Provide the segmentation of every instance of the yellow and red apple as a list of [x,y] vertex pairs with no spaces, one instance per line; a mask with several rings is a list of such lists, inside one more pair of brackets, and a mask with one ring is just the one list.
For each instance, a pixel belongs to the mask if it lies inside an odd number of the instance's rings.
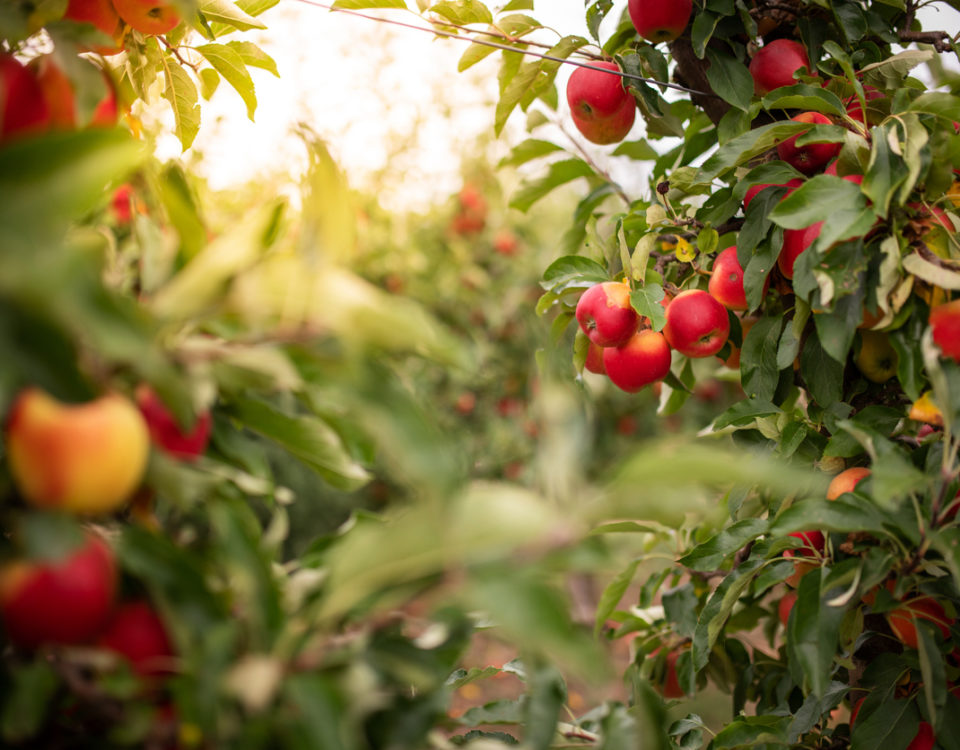
[[617,346],[627,341],[636,331],[641,318],[631,305],[630,288],[623,282],[608,281],[597,284],[587,289],[578,300],[575,315],[581,329],[590,341],[602,347]]
[[638,331],[624,343],[615,347],[607,347],[603,349],[603,365],[607,375],[616,386],[629,393],[637,392],[644,387],[666,377],[670,369],[671,359],[670,349],[663,334],[649,329],[643,329]]
[[933,341],[940,349],[944,356],[960,361],[960,299],[932,307],[929,317],[929,323],[932,330]]
[[65,510],[77,514],[107,513],[119,509],[138,486],[146,466],[149,449],[149,435],[146,423],[136,406],[121,394],[110,394],[83,404],[64,404],[38,388],[28,388],[19,394],[8,417],[6,432],[7,459],[15,482],[22,496],[35,507]]
[[835,500],[845,493],[852,492],[858,483],[871,474],[870,469],[865,467],[852,467],[841,472],[834,477],[828,486],[826,495],[826,499],[831,501]]
[[179,24],[181,18],[173,5],[165,0],[112,0],[115,9],[124,22],[134,29],[148,35],[158,35],[167,33]]

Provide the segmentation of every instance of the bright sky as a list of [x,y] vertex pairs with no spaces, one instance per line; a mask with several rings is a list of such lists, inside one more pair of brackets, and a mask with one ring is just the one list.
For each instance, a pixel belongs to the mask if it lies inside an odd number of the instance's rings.
[[[259,103],[254,124],[249,121],[239,98],[224,81],[211,102],[202,102],[203,123],[193,150],[203,154],[202,170],[216,189],[249,180],[256,174],[279,169],[297,175],[303,160],[302,148],[292,132],[297,122],[304,121],[325,139],[355,185],[381,190],[381,200],[387,208],[421,208],[458,190],[460,155],[476,155],[476,138],[491,135],[497,88],[498,53],[460,75],[457,62],[467,43],[434,39],[429,34],[335,13],[294,0],[284,0],[261,18],[270,29],[263,33],[243,35],[258,42],[276,61],[282,78],[252,68]],[[583,0],[537,0],[533,17],[563,34],[586,34]],[[633,161],[605,158],[610,149],[586,146],[631,193],[641,190],[645,177]],[[960,27],[960,14],[944,6],[925,7],[924,27],[951,30]],[[502,140],[502,150],[523,138],[522,116],[515,121]],[[176,156],[181,148],[171,135],[158,143],[160,158]],[[424,25],[413,13],[382,11],[383,16]],[[619,0],[607,21],[614,22],[627,0]],[[565,105],[562,94],[566,71],[560,71],[561,112]],[[544,32],[543,41],[555,41],[557,36]],[[633,136],[643,133],[640,117]]]

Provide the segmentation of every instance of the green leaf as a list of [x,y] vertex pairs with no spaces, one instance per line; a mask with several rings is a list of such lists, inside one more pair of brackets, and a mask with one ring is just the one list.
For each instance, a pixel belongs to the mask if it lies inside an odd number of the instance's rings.
[[737,402],[714,420],[713,429],[719,430],[731,425],[741,426],[751,424],[759,418],[781,414],[781,409],[769,401],[753,398],[748,398]]
[[498,164],[498,168],[502,168],[506,166],[518,166],[526,163],[532,160],[563,150],[560,146],[548,141],[537,139],[527,139],[513,148],[508,156],[504,157]]
[[253,121],[257,105],[254,84],[240,54],[231,48],[220,44],[206,44],[195,48],[231,85],[241,97],[246,105],[248,118]]
[[714,92],[730,104],[742,111],[748,111],[753,94],[753,80],[747,67],[739,60],[728,54],[722,54],[712,48],[707,48],[706,53],[710,65],[706,72],[706,77]]
[[597,604],[594,627],[594,637],[598,637],[602,631],[608,618],[612,615],[632,582],[641,559],[636,558],[605,587]]
[[749,399],[759,399],[763,401],[772,401],[779,378],[779,369],[777,365],[777,354],[782,323],[782,318],[774,316],[768,316],[757,321],[747,334],[741,350],[741,374],[742,386]]
[[890,208],[890,203],[899,188],[909,176],[909,168],[904,162],[902,156],[894,151],[890,145],[891,137],[896,141],[899,129],[897,123],[884,123],[874,129],[871,144],[870,160],[862,184],[862,191],[873,203],[880,216],[887,216]]
[[527,700],[524,705],[524,745],[536,750],[549,750],[556,733],[558,719],[566,699],[566,687],[559,671],[552,665],[545,665],[528,672],[528,686]]
[[489,9],[480,0],[444,0],[429,7],[428,12],[439,15],[455,24],[464,25],[479,23],[493,23],[493,16]]
[[273,74],[274,76],[279,77],[279,72],[275,62],[272,57],[255,44],[248,41],[230,41],[225,44],[225,46],[237,53],[247,67],[253,67],[265,70]]
[[12,667],[6,679],[2,714],[0,714],[0,731],[5,741],[19,745],[38,733],[49,709],[56,704],[54,700],[60,681],[51,664],[42,659]]
[[610,277],[605,267],[593,260],[582,256],[571,256],[559,257],[545,269],[541,283],[542,288],[558,291],[572,286],[583,287],[610,280]]
[[557,187],[579,178],[592,176],[594,173],[592,167],[582,159],[574,158],[550,164],[546,175],[534,181],[527,183],[516,192],[510,201],[510,207],[526,212],[535,203],[544,197]]
[[846,113],[844,105],[838,96],[829,90],[801,83],[796,85],[778,88],[766,95],[762,101],[763,107],[768,110],[779,109],[795,109],[810,110],[840,116]]
[[749,161],[772,148],[785,139],[809,129],[809,125],[793,122],[780,122],[766,125],[751,130],[728,141],[715,152],[701,167],[697,176],[697,184],[708,184],[726,172]]
[[839,241],[864,235],[872,228],[877,216],[858,185],[831,175],[817,175],[806,182],[781,201],[770,213],[769,217],[773,222],[786,229],[804,229],[819,221],[824,221],[817,243],[823,249]]
[[351,490],[361,487],[370,479],[367,471],[350,457],[337,433],[328,425],[317,417],[284,413],[266,402],[248,398],[239,400],[232,404],[230,411],[245,427],[279,444],[326,480],[329,484],[340,489]]
[[859,499],[849,499],[841,498],[833,501],[822,499],[808,499],[795,503],[781,513],[770,526],[769,533],[774,536],[782,536],[793,532],[809,530],[813,528],[842,533],[862,531],[887,536],[889,533],[885,526],[891,519],[873,503]]
[[596,0],[586,9],[586,20],[589,31],[592,37],[599,42],[599,29],[602,22],[613,6],[613,0]]
[[696,571],[707,571],[720,567],[728,556],[738,551],[747,543],[767,532],[768,522],[761,519],[747,519],[735,523],[699,545],[680,559],[678,563]]
[[621,143],[613,152],[613,156],[625,156],[635,160],[644,161],[651,161],[657,159],[659,155],[647,141],[642,140],[636,141],[626,141]]
[[201,88],[200,93],[205,100],[210,100],[219,86],[221,79],[219,73],[215,70],[211,68],[204,68],[199,71],[198,75],[200,79]]
[[196,86],[191,78],[172,55],[164,55],[163,60],[163,68],[165,83],[163,96],[169,103],[173,110],[175,121],[175,133],[185,152],[191,146],[200,128],[200,110]]
[[221,23],[239,30],[266,29],[266,25],[247,13],[235,4],[227,0],[199,0],[198,9],[208,21]]
[[757,574],[764,564],[763,560],[749,558],[743,564],[726,576],[710,597],[700,613],[693,641],[693,664],[695,671],[699,671],[705,667],[711,652],[734,608]]
[[770,746],[787,745],[786,737],[791,721],[791,716],[775,716],[771,715],[755,716],[741,715],[728,724],[714,736],[710,744],[711,748],[737,748],[749,746]]
[[909,106],[909,111],[920,113],[930,114],[947,121],[951,128],[953,122],[960,121],[960,97],[942,92],[927,92],[916,98]]
[[665,310],[661,303],[665,295],[663,288],[657,284],[650,283],[632,290],[630,295],[633,308],[641,315],[649,319],[653,331],[661,331],[665,324]]
[[476,43],[472,43],[466,49],[460,58],[457,67],[458,72],[463,72],[492,54],[497,51],[497,48],[488,45]]
[[501,8],[501,12],[520,10],[533,10],[534,6],[533,0],[511,0]]
[[844,365],[825,352],[817,336],[811,333],[806,340],[800,354],[801,374],[814,400],[822,406],[827,406],[840,400]]
[[[707,49],[707,45],[712,37],[721,17],[708,11],[703,11],[696,14],[694,18],[691,30],[691,44],[695,54],[698,59],[703,59]],[[753,87],[751,82],[751,93]]]

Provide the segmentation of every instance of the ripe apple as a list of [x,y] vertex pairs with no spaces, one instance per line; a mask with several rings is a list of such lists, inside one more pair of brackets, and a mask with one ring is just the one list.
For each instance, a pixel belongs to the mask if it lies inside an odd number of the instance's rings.
[[862,467],[852,467],[841,472],[834,477],[828,486],[826,495],[826,499],[831,501],[836,499],[848,492],[852,492],[858,483],[871,474],[870,468]]
[[137,487],[145,469],[149,450],[149,435],[146,423],[137,408],[125,397],[114,393],[80,405],[61,403],[38,388],[27,388],[17,397],[9,415],[7,425],[7,453],[10,469],[17,486],[27,501],[40,508],[57,508],[80,514],[106,513],[118,509]]
[[754,81],[755,94],[762,96],[778,88],[796,84],[794,74],[804,68],[809,72],[813,73],[806,49],[800,42],[784,39],[777,39],[763,46],[750,61],[749,70]]
[[112,0],[115,9],[124,22],[134,29],[148,35],[158,35],[167,33],[179,24],[180,18],[174,7],[164,0]]
[[790,613],[797,600],[798,596],[797,591],[790,590],[781,598],[778,604],[778,613],[779,619],[785,629],[787,627]]
[[640,316],[632,307],[629,288],[625,283],[609,281],[597,284],[589,288],[581,295],[576,308],[575,316],[583,332],[594,343],[602,347],[617,346],[627,341],[636,331],[640,321]]
[[603,68],[612,72],[608,73],[590,68],[577,67],[568,80],[566,91],[567,100],[575,126],[585,138],[593,143],[603,145],[619,142],[628,134],[634,123],[636,112],[636,102],[623,86],[618,67],[614,62],[592,62],[593,68]]
[[112,551],[100,537],[87,532],[82,544],[61,559],[44,561],[19,559],[0,567],[0,613],[6,635],[12,643],[21,648],[30,649],[46,644],[80,644],[90,641],[106,622],[113,604],[116,587],[116,567]]
[[[730,310],[744,311],[748,309],[743,280],[743,271],[738,260],[736,247],[732,246],[719,253],[715,260],[708,286],[709,294]],[[764,296],[769,288],[769,276],[765,281],[763,291]]]
[[918,649],[917,618],[922,619],[932,623],[938,628],[945,639],[950,638],[950,627],[955,620],[947,615],[942,605],[930,595],[920,595],[902,601],[900,606],[887,612],[885,616],[890,627],[896,637],[906,646],[913,649]]
[[647,385],[663,379],[669,373],[671,361],[670,349],[663,334],[647,329],[643,329],[636,332],[627,342],[615,347],[603,348],[603,364],[607,375],[615,385],[626,392],[635,393]]
[[212,418],[209,411],[205,411],[198,415],[190,431],[184,431],[156,393],[147,384],[141,384],[136,391],[137,404],[146,422],[152,442],[170,456],[186,461],[194,461],[205,452],[212,428]]
[[788,279],[792,279],[794,274],[794,268],[797,257],[815,242],[822,229],[823,222],[821,221],[803,229],[795,230],[785,230],[783,236],[783,244],[777,260],[777,264],[783,276]]
[[803,180],[795,177],[784,184],[757,184],[748,189],[744,197],[743,202],[744,212],[747,209],[751,201],[764,189],[770,187],[786,187],[789,189],[783,197],[787,196],[795,189],[803,184]]
[[896,375],[899,359],[896,351],[891,344],[886,333],[869,330],[860,331],[861,346],[854,359],[854,363],[863,375],[869,380],[875,383],[883,383]]
[[493,240],[493,246],[495,251],[501,255],[510,256],[515,255],[519,248],[519,242],[515,234],[508,230],[500,230],[495,236]]
[[865,120],[863,109],[857,96],[852,96],[844,101],[844,105],[847,115],[851,118],[863,124],[867,124],[869,120],[876,119],[871,115],[876,112],[871,108],[869,103],[874,100],[885,98],[884,94],[873,86],[868,85],[864,85],[864,98],[867,104],[868,110],[868,116]]
[[[653,683],[654,687],[661,696],[668,699],[677,699],[682,698],[686,695],[680,685],[676,667],[676,663],[681,653],[680,649],[668,650],[664,658],[664,671]],[[655,659],[662,649],[658,647],[647,656],[648,659]]]
[[700,358],[714,355],[722,348],[728,337],[730,325],[726,309],[705,290],[686,290],[677,295],[666,310],[666,322],[663,332],[669,345],[690,358]]
[[10,54],[0,53],[0,144],[15,138],[44,131],[50,127],[51,115],[42,88],[31,71]]
[[476,395],[470,391],[465,391],[458,396],[455,403],[455,407],[458,413],[464,416],[467,416],[473,412],[477,403]]
[[[812,143],[798,147],[796,143],[800,133],[781,142],[777,146],[777,152],[780,159],[788,163],[803,174],[813,174],[838,156],[842,143]],[[809,111],[798,114],[790,119],[795,122],[818,124],[833,124],[829,117],[818,112]]]
[[934,306],[930,311],[929,320],[934,342],[940,349],[943,355],[960,362],[960,299]]
[[692,0],[629,0],[628,9],[631,20],[639,35],[648,41],[655,44],[659,42],[672,41],[681,35],[686,27],[692,11]]
[[584,366],[588,371],[597,374],[606,374],[603,356],[604,349],[590,340],[585,360]]
[[[89,23],[115,40],[119,36],[120,18],[111,0],[68,0],[67,8],[64,14],[64,18],[83,23]],[[100,45],[92,48],[96,52],[103,55],[111,55],[122,51],[122,47],[115,45],[110,46]]]
[[45,55],[32,59],[27,66],[40,86],[49,114],[49,127],[60,129],[73,129],[76,124],[75,102],[73,85],[69,78],[56,63],[53,55]]
[[[821,531],[814,530],[799,532],[795,532],[788,535],[801,541],[804,545],[798,548],[785,550],[783,554],[785,558],[792,558],[796,556],[804,558],[814,557],[818,559],[822,558],[825,548],[825,538]],[[819,566],[819,562],[796,560],[794,564],[794,573],[784,580],[790,586],[796,588],[799,584],[800,579],[809,571]]]
[[151,605],[145,601],[134,601],[119,605],[105,626],[97,642],[99,647],[116,653],[126,658],[133,670],[142,677],[158,677],[172,672],[171,664],[174,654],[165,625]]

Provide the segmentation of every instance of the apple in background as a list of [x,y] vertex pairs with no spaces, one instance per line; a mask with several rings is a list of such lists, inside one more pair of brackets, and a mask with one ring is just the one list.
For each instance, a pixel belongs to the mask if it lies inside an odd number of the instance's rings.
[[[837,157],[842,147],[842,143],[812,143],[797,147],[796,142],[801,133],[783,141],[777,145],[777,151],[779,158],[804,174],[813,174]],[[834,124],[827,116],[817,112],[803,112],[790,119],[795,122],[815,124]]]
[[573,121],[580,133],[592,143],[603,145],[619,142],[628,134],[634,123],[636,112],[636,102],[624,87],[615,62],[596,62],[590,64],[595,68],[604,68],[608,73],[590,68],[577,67],[570,76],[566,89],[566,97]]
[[121,226],[126,226],[131,223],[133,216],[133,206],[136,199],[132,185],[128,183],[124,183],[115,190],[111,198],[110,209],[117,224]]
[[[67,8],[64,14],[64,18],[83,23],[88,23],[115,39],[119,36],[120,18],[111,0],[68,0]],[[121,46],[105,46],[101,45],[94,47],[94,51],[104,55],[115,54],[123,50]]]
[[41,86],[31,71],[10,54],[0,53],[0,143],[6,142],[14,138],[44,131],[49,128],[51,121],[51,114]]
[[[933,750],[936,743],[936,738],[933,731],[932,725],[925,721],[920,721],[918,727],[917,733],[905,750]],[[866,696],[864,696],[855,703],[851,710],[849,723],[852,730]]]
[[918,649],[917,619],[922,619],[932,623],[939,629],[944,639],[950,638],[950,627],[955,620],[947,615],[942,605],[930,595],[921,595],[901,601],[900,606],[885,613],[888,624],[896,637],[906,646],[912,649]]
[[158,677],[172,672],[171,664],[174,654],[165,625],[151,605],[145,601],[133,601],[118,606],[101,633],[96,644],[100,647],[119,654],[129,662],[132,669],[142,677]]
[[576,308],[575,316],[584,334],[594,343],[602,347],[618,346],[628,340],[636,331],[640,321],[640,316],[632,307],[629,288],[625,283],[609,281],[597,284],[589,288],[581,295]]
[[515,234],[508,230],[499,230],[496,234],[493,240],[493,246],[495,251],[501,255],[510,256],[515,255],[519,248],[519,242]]
[[796,84],[794,74],[805,68],[809,73],[814,74],[805,47],[800,43],[792,40],[778,39],[763,46],[750,61],[749,70],[754,81],[755,94],[762,96],[778,88]]
[[[800,532],[795,532],[788,535],[801,541],[804,545],[798,548],[785,550],[783,554],[785,558],[799,557],[804,558],[814,557],[818,559],[822,557],[825,549],[825,538],[821,531],[815,530]],[[809,571],[819,566],[819,562],[796,560],[794,564],[796,570],[784,581],[790,586],[796,588],[799,584],[800,579]]]
[[797,230],[785,230],[783,236],[783,244],[776,263],[784,277],[792,280],[794,273],[794,268],[797,257],[815,242],[822,229],[823,223],[822,221],[803,229]]
[[585,369],[595,374],[606,374],[603,356],[604,349],[590,340],[584,364]]
[[860,332],[861,346],[854,359],[854,363],[860,372],[870,381],[876,383],[883,383],[896,375],[899,362],[897,352],[890,343],[887,334],[879,331],[864,330]]
[[46,644],[81,644],[92,640],[107,620],[114,601],[117,574],[113,553],[102,538],[87,532],[81,545],[60,560],[16,560],[0,568],[0,613],[7,638],[19,648],[31,649]]
[[458,413],[464,416],[467,416],[473,412],[475,408],[477,399],[475,394],[470,391],[466,391],[458,396],[455,403],[455,407]]
[[148,35],[157,35],[167,33],[179,24],[180,18],[173,5],[163,0],[112,0],[115,9],[124,22],[134,29]]
[[603,364],[607,375],[616,386],[629,393],[637,392],[645,386],[663,379],[670,371],[671,357],[670,349],[663,334],[647,329],[638,330],[626,343],[616,347],[603,348]]
[[[732,246],[719,253],[715,259],[708,287],[709,294],[730,310],[745,311],[748,307],[744,289],[743,270],[739,264],[736,247]],[[769,288],[769,276],[765,281],[763,291],[764,296]]]
[[803,180],[795,177],[784,184],[757,184],[748,189],[743,200],[743,205],[745,212],[751,201],[764,189],[768,187],[786,187],[789,189],[783,197],[790,194],[795,189],[803,184]]
[[778,604],[778,617],[784,628],[787,627],[790,613],[797,600],[798,596],[797,591],[791,590],[786,593],[780,600]]
[[191,429],[185,430],[179,425],[174,417],[150,386],[142,383],[136,390],[136,401],[146,423],[152,442],[169,455],[184,461],[194,461],[205,452],[212,428],[212,418],[209,410],[198,414]]
[[639,35],[648,41],[655,44],[659,42],[672,41],[681,35],[686,27],[692,11],[692,0],[628,0],[628,11],[632,22]]
[[56,508],[79,514],[107,513],[118,509],[138,486],[146,466],[149,449],[149,436],[147,426],[138,409],[126,398],[118,394],[111,394],[84,404],[63,404],[38,388],[27,388],[18,395],[8,417],[6,433],[7,460],[16,485],[26,500],[40,508]]
[[[723,362],[726,367],[736,370],[740,368],[741,347],[732,347],[731,353]],[[750,329],[754,326],[758,319],[754,317],[740,319],[741,333],[741,342],[745,340],[748,334]]]
[[884,94],[873,86],[868,85],[864,85],[864,98],[867,104],[868,112],[868,116],[865,120],[863,109],[861,106],[860,101],[856,95],[850,97],[844,101],[844,105],[847,115],[851,118],[863,124],[867,124],[868,120],[873,119],[870,115],[874,112],[870,106],[870,102],[874,100],[885,98]]
[[726,309],[707,292],[699,289],[681,292],[672,301],[666,311],[666,324],[663,331],[667,341],[671,347],[691,358],[700,358],[714,355],[722,348],[728,337],[730,325]]
[[858,483],[871,474],[870,469],[865,467],[852,467],[841,472],[834,477],[828,486],[826,494],[826,499],[832,501],[837,499],[842,495],[848,492],[852,492]]
[[[680,685],[676,667],[676,663],[681,653],[681,649],[674,649],[667,652],[664,658],[665,662],[664,670],[661,679],[654,681],[654,687],[661,696],[668,699],[677,699],[685,697],[685,693]],[[647,656],[648,659],[655,659],[662,649],[658,647]]]
[[930,310],[929,323],[932,329],[933,342],[940,348],[943,355],[960,362],[960,299],[947,303],[935,306]]

